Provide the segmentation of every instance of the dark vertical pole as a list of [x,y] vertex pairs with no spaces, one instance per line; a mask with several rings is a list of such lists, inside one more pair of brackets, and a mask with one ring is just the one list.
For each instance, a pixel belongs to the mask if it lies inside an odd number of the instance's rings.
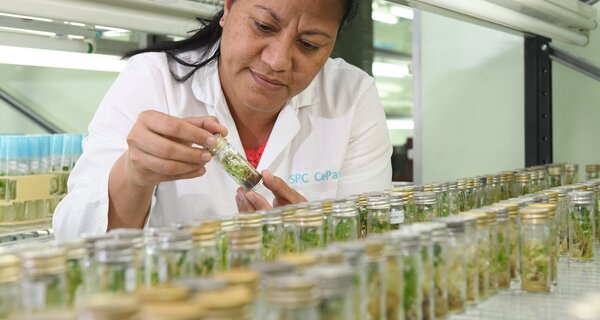
[[552,124],[552,74],[549,45],[550,40],[539,36],[525,37],[525,158],[527,167],[541,164],[552,163],[553,159]]

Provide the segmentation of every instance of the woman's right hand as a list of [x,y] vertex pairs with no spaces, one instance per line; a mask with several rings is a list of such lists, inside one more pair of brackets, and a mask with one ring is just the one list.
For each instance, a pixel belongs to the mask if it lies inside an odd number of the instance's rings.
[[125,173],[127,180],[141,188],[155,187],[159,182],[194,178],[203,175],[206,171],[205,166],[212,158],[210,152],[192,145],[197,145],[205,147],[214,147],[217,141],[212,134],[219,133],[223,136],[227,136],[227,129],[218,122],[216,118],[210,116],[181,119],[156,111],[145,111],[140,113],[127,138],[128,150],[123,157],[125,161]]

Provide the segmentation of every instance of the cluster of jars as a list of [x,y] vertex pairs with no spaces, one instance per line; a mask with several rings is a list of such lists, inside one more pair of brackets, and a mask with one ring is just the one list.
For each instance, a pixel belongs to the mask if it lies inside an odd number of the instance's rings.
[[[217,319],[237,319],[238,310],[241,319],[439,319],[460,311],[498,291],[512,287],[532,292],[548,292],[557,281],[557,259],[564,256],[576,262],[594,260],[594,242],[600,235],[597,230],[599,179],[568,185],[562,177],[557,181],[550,179],[559,165],[545,168],[543,190],[528,183],[526,191],[537,190],[525,195],[514,193],[516,181],[508,173],[454,182],[405,187],[333,200],[292,205],[271,210],[240,214],[216,220],[204,220],[193,224],[143,230],[117,229],[103,235],[86,236],[71,242],[23,247],[0,253],[0,320],[14,313],[48,315],[48,310],[77,310],[81,319],[100,319],[88,315],[103,309],[103,304],[110,313],[114,294],[124,304],[131,299],[129,314],[147,314],[149,308],[172,302],[183,309],[204,310],[209,314],[212,307],[233,314]],[[245,292],[229,293],[240,300],[223,298],[223,287],[205,289],[203,281],[222,279],[224,274],[245,282]],[[160,296],[155,289],[178,293],[175,298],[155,301]],[[541,169],[512,173],[517,177],[538,175]],[[152,313],[152,319],[171,319],[157,311]],[[248,276],[249,268],[262,276]]]

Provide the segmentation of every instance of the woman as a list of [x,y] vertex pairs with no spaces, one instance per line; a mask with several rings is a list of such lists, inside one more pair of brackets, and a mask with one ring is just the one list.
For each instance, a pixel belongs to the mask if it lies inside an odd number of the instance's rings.
[[[170,225],[293,203],[346,196],[391,187],[390,145],[383,110],[372,78],[341,60],[329,58],[339,32],[354,15],[357,0],[226,0],[222,11],[210,23],[191,38],[169,46],[146,49],[135,53],[104,98],[89,127],[89,135],[84,144],[84,153],[73,171],[69,181],[69,194],[58,207],[53,220],[56,237],[62,239],[75,237],[82,233],[102,233],[114,228]],[[239,188],[205,149],[215,146],[215,133],[221,133],[262,172],[265,189],[257,192],[247,192]]]

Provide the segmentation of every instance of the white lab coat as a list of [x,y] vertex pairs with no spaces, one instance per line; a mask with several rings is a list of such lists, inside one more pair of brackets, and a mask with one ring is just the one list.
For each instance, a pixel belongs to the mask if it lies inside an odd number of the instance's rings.
[[[279,114],[257,169],[266,169],[285,180],[310,201],[342,197],[359,193],[391,188],[391,158],[392,149],[387,130],[384,112],[377,93],[374,80],[361,70],[339,59],[330,59],[309,86],[285,105]],[[230,131],[226,139],[244,155],[240,139],[222,92],[216,61],[200,69],[187,82],[179,83],[172,78],[165,53],[146,53],[133,57],[108,91],[89,126],[89,135],[84,142],[84,151],[68,181],[68,195],[59,205],[54,215],[53,224],[56,238],[60,240],[76,237],[82,233],[98,234],[106,232],[107,226],[109,172],[114,163],[127,149],[126,138],[139,113],[145,110],[154,110],[178,117],[214,116]],[[147,226],[161,226],[232,215],[238,212],[235,197],[238,186],[215,161],[211,161],[204,176],[194,179],[160,183],[155,190]],[[271,202],[274,196],[267,190],[262,190],[263,195]],[[189,70],[171,63],[178,74]]]

